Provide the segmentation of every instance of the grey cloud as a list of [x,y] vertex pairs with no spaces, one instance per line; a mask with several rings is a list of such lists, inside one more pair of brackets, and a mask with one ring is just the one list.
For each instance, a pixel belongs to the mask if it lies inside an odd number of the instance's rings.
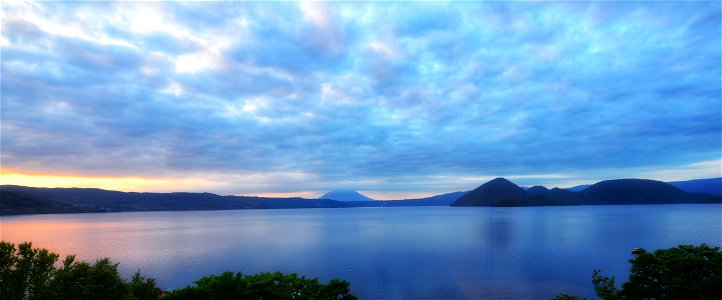
[[[98,19],[89,32],[100,30],[135,47],[111,45],[48,33],[24,18],[4,20],[2,72],[2,164],[18,168],[149,176],[201,172],[238,180],[247,174],[295,172],[314,175],[308,178],[283,177],[278,184],[263,185],[269,192],[351,187],[388,191],[435,190],[461,186],[447,181],[432,183],[436,174],[457,178],[477,174],[604,173],[614,169],[666,166],[720,158],[721,133],[719,87],[720,36],[718,30],[702,29],[701,24],[719,24],[719,3],[671,3],[647,6],[633,3],[427,3],[409,6],[389,3],[329,3],[319,9],[321,24],[305,18],[297,3],[221,3],[162,4],[169,18],[190,33],[222,39],[230,44],[213,54],[217,64],[195,72],[176,72],[174,63],[179,55],[209,50],[195,42],[163,33],[141,34],[126,32],[122,23],[105,24]],[[63,9],[46,11],[49,20],[67,20],[74,7],[40,3]],[[130,4],[80,7],[109,14]],[[343,9],[359,12],[349,16]]]

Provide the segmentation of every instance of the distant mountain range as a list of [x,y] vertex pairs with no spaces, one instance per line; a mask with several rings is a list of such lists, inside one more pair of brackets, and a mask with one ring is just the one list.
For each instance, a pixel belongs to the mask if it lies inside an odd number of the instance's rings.
[[144,211],[211,210],[246,209],[306,208],[381,207],[404,206],[516,206],[582,205],[595,204],[655,204],[678,203],[722,203],[721,178],[705,179],[667,183],[652,180],[632,179],[624,179],[603,181],[577,190],[555,188],[551,189],[541,186],[535,186],[525,190],[503,178],[497,178],[486,183],[471,191],[448,193],[425,198],[381,201],[371,199],[354,191],[329,192],[319,199],[254,197],[250,196],[224,196],[208,193],[146,193],[124,192],[87,188],[38,188],[9,185],[0,185],[0,215],[97,212]]
[[[699,179],[690,180],[686,181],[680,181],[666,182],[684,191],[692,193],[703,193],[715,195],[722,196],[722,176],[717,178]],[[593,185],[591,184],[583,184],[585,185],[580,185],[565,189],[575,192],[580,192]]]
[[667,182],[670,184],[678,188],[688,192],[695,193],[703,193],[715,195],[722,196],[722,177],[718,178],[698,179],[685,181],[681,181]]
[[403,206],[448,206],[466,193],[467,192],[454,192],[423,198],[395,200],[375,200],[365,196],[355,191],[331,191],[318,198],[321,199],[328,199],[340,201],[355,207],[380,207]]
[[0,215],[52,213],[89,212],[153,211],[209,210],[248,209],[303,208],[321,208],[350,207],[350,205],[337,201],[325,199],[275,198],[240,196],[224,196],[208,193],[146,193],[124,192],[85,188],[38,188],[8,185],[2,185],[0,189]]
[[591,186],[593,184],[584,184],[582,185],[578,185],[573,187],[567,188],[565,189],[567,190],[575,192],[580,192],[587,188]]
[[635,179],[622,179],[601,181],[586,188],[579,192],[556,188],[550,190],[541,186],[536,186],[525,190],[513,183],[503,178],[496,178],[467,193],[450,206],[537,206],[560,205],[587,205],[648,204],[708,203],[722,203],[722,199],[719,195],[691,193],[682,190],[668,183],[653,180]]
[[356,191],[348,190],[337,190],[328,192],[317,199],[327,199],[339,201],[373,201],[375,200],[368,197]]
[[462,196],[468,192],[453,192],[424,198],[414,199],[392,200],[361,201],[347,202],[346,203],[356,207],[387,207],[410,206],[448,206]]

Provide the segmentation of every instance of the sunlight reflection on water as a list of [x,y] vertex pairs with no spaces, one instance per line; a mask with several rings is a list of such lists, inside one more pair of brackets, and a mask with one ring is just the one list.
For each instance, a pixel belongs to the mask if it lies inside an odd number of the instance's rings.
[[634,247],[652,249],[704,242],[718,247],[722,242],[721,215],[722,205],[648,205],[644,206],[605,206],[489,208],[421,207],[159,212],[16,216],[2,218],[0,230],[3,240],[15,242],[33,241],[35,246],[47,248],[62,254],[77,254],[78,258],[90,261],[107,256],[120,264],[120,270],[127,276],[140,269],[143,273],[157,278],[159,285],[165,288],[182,287],[203,276],[229,270],[250,273],[269,271],[294,272],[326,281],[335,277],[351,281],[352,292],[363,298],[549,298],[559,293],[592,296],[593,290],[590,282],[592,269],[601,268],[605,274],[626,278],[630,248]]

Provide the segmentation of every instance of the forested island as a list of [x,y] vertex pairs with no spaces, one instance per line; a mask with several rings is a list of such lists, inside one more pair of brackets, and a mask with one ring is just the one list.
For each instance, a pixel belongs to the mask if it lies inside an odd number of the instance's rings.
[[450,206],[539,206],[562,205],[612,205],[637,204],[722,203],[722,197],[711,194],[700,194],[686,192],[668,183],[653,180],[637,179],[622,179],[601,181],[578,192],[558,188],[548,189],[542,186],[535,186],[526,190],[503,178],[496,178],[467,193],[454,202]]

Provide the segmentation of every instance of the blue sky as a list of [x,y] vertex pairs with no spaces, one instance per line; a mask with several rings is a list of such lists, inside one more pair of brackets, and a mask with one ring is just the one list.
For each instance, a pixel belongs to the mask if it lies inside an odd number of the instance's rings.
[[166,191],[205,191],[227,194],[318,196],[331,189],[358,189],[375,198],[392,199],[471,189],[494,177],[504,176],[521,185],[569,186],[615,178],[643,178],[677,180],[720,176],[722,151],[721,52],[720,2],[255,2],[4,2],[2,6],[2,117],[1,148],[4,183],[38,185],[37,176],[66,177],[59,185],[86,185],[127,190]]

